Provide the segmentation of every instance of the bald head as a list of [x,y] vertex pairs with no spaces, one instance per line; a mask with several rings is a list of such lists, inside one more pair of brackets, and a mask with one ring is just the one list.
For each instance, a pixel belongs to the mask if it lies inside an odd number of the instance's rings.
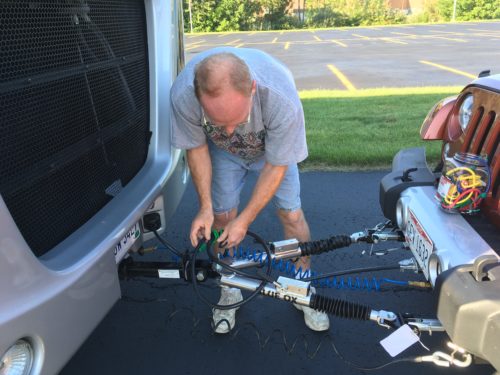
[[195,68],[195,74],[194,83],[195,93],[198,99],[205,95],[215,98],[221,96],[226,90],[233,90],[238,92],[247,97],[252,96],[252,80],[249,69],[244,61],[232,53],[219,53],[207,57],[197,64]]

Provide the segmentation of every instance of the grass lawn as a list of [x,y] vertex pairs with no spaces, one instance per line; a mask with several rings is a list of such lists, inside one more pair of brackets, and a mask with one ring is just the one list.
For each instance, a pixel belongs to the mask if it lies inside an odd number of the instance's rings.
[[421,141],[419,137],[420,126],[428,112],[436,102],[445,97],[458,94],[462,87],[422,87],[420,88],[397,88],[371,89],[351,91],[331,90],[301,91],[300,96],[304,107],[309,155],[308,159],[300,165],[304,169],[364,169],[389,168],[394,155],[402,148],[426,146],[428,160],[434,162],[438,161],[441,145],[440,141]]

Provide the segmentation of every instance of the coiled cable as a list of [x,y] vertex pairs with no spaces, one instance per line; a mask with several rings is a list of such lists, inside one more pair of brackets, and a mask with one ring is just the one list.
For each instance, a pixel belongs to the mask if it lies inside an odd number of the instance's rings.
[[[265,277],[261,277],[253,275],[249,275],[242,271],[229,266],[218,259],[213,253],[211,247],[214,240],[212,239],[208,241],[204,240],[200,240],[192,254],[191,261],[191,277],[193,284],[193,288],[200,299],[212,308],[222,310],[227,310],[236,308],[241,306],[253,299],[263,290],[271,276],[272,268],[269,262],[268,263]],[[223,305],[215,304],[209,300],[200,292],[196,276],[196,270],[195,266],[197,254],[204,244],[206,244],[207,253],[213,262],[227,270],[244,276],[258,279],[262,281],[256,290],[253,292],[245,299],[236,303],[228,305]],[[265,241],[259,236],[253,232],[247,231],[247,235],[253,238],[258,243],[262,245],[269,259],[271,258],[271,252]]]
[[289,260],[280,259],[278,260],[274,258],[269,262],[262,251],[240,246],[237,249],[227,250],[222,254],[218,254],[220,259],[226,258],[251,260],[256,263],[260,263],[260,266],[271,263],[272,269],[282,273],[292,278],[296,278],[306,282],[311,281],[315,287],[328,288],[375,291],[380,291],[383,283],[393,284],[403,286],[411,286],[408,281],[401,281],[384,278],[366,277],[361,278],[357,276],[344,278],[338,276],[377,271],[401,269],[399,265],[357,268],[337,271],[319,275],[309,269],[302,270],[302,267],[297,268],[296,264]]

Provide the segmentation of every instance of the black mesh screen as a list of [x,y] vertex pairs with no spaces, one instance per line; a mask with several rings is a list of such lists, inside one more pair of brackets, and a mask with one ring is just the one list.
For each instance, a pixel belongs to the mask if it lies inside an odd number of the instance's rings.
[[117,186],[125,186],[143,166],[147,156],[149,133],[149,83],[144,0],[50,0],[43,1],[1,0],[0,8],[0,192],[22,234],[37,256],[44,254],[76,230],[111,200]]

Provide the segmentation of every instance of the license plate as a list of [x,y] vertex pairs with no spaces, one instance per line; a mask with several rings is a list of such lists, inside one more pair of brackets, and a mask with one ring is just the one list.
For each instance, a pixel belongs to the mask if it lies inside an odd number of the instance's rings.
[[119,243],[115,246],[114,250],[115,260],[118,264],[120,261],[140,236],[141,234],[139,223],[136,223],[124,236]]
[[409,212],[405,234],[405,239],[417,261],[426,276],[428,276],[428,266],[429,258],[433,251],[433,243],[425,231],[413,212],[410,209]]

